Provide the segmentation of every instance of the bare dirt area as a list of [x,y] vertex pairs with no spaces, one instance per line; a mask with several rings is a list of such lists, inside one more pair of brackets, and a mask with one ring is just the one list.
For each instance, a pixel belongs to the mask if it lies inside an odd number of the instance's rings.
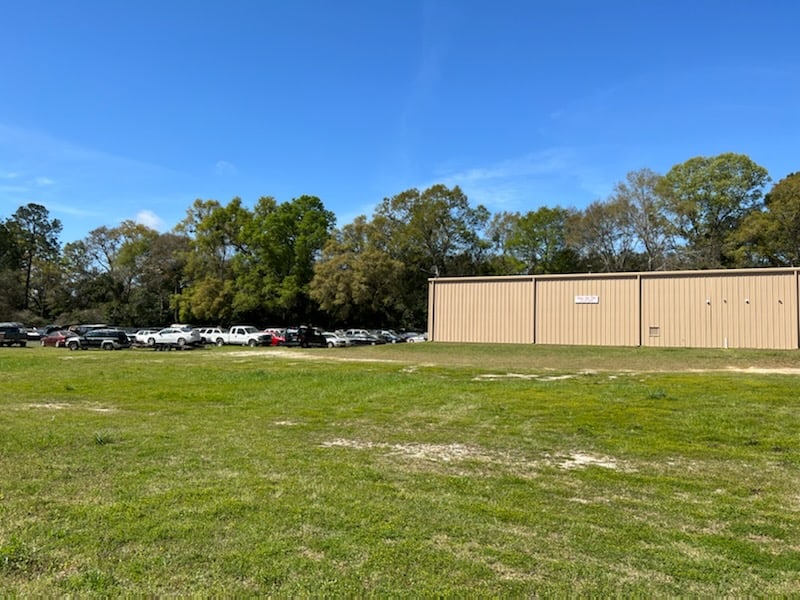
[[226,353],[225,356],[237,358],[277,357],[289,360],[330,361],[353,362],[380,363],[403,363],[403,361],[388,359],[364,357],[356,357],[336,356],[332,354],[307,352],[302,350],[286,349],[280,350],[276,349],[274,350],[245,350]]
[[64,403],[50,402],[52,403],[38,403],[28,404],[24,406],[25,409],[38,410],[50,410],[54,411],[69,410],[82,410],[91,412],[106,413],[116,412],[118,409],[97,406],[68,404]]
[[382,452],[405,460],[438,463],[448,463],[467,462],[491,464],[515,470],[521,469],[527,471],[548,467],[553,467],[565,470],[583,469],[590,467],[598,467],[611,470],[631,470],[628,466],[621,463],[612,457],[596,455],[579,451],[570,452],[563,455],[546,455],[533,459],[513,456],[508,453],[490,451],[474,446],[470,446],[457,443],[447,444],[424,444],[420,443],[396,444],[358,440],[352,440],[337,438],[321,444],[325,448],[344,448],[353,450]]
[[789,375],[800,376],[800,368],[771,368],[749,367],[745,368],[729,367],[722,371],[758,374],[768,374]]

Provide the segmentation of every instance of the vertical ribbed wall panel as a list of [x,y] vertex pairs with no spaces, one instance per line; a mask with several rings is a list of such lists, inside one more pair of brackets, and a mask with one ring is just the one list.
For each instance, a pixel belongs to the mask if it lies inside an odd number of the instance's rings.
[[798,348],[797,323],[797,294],[795,290],[795,277],[793,273],[755,275],[732,275],[699,276],[677,275],[665,277],[643,276],[642,339],[645,346],[731,348],[764,348],[785,349]]
[[446,281],[434,280],[435,318],[428,320],[433,323],[433,339],[440,341],[476,342],[485,343],[532,343],[533,318],[532,299],[532,277],[527,279]]
[[[574,279],[537,279],[536,297],[537,343],[575,345],[603,345],[626,346],[638,344],[638,325],[637,321],[638,287],[637,278],[605,278],[597,277]],[[589,298],[596,298],[597,302],[585,302]]]

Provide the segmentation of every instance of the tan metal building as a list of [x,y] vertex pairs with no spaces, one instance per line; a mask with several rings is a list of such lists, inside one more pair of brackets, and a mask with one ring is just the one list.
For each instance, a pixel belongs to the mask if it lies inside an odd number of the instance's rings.
[[431,341],[620,346],[794,349],[800,348],[800,268],[766,268],[762,269],[488,277],[434,278],[429,280],[428,336]]

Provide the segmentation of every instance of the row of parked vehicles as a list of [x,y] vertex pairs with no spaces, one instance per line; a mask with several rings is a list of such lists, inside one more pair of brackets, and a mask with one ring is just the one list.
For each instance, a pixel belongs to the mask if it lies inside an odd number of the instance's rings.
[[216,327],[195,328],[189,325],[174,324],[164,328],[128,330],[100,325],[87,325],[55,330],[42,334],[40,340],[42,346],[66,347],[71,350],[95,348],[110,350],[116,350],[133,346],[165,350],[191,348],[206,345],[276,346],[331,347],[426,341],[425,334],[410,332],[398,333],[392,330],[374,330],[356,329],[325,331],[309,326],[290,328],[268,328],[263,330],[247,325],[236,325],[227,329]]

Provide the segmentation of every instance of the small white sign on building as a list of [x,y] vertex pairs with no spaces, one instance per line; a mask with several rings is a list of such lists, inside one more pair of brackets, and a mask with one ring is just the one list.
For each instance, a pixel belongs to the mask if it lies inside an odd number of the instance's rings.
[[589,295],[575,295],[575,304],[599,304],[599,296],[593,295],[595,296]]

